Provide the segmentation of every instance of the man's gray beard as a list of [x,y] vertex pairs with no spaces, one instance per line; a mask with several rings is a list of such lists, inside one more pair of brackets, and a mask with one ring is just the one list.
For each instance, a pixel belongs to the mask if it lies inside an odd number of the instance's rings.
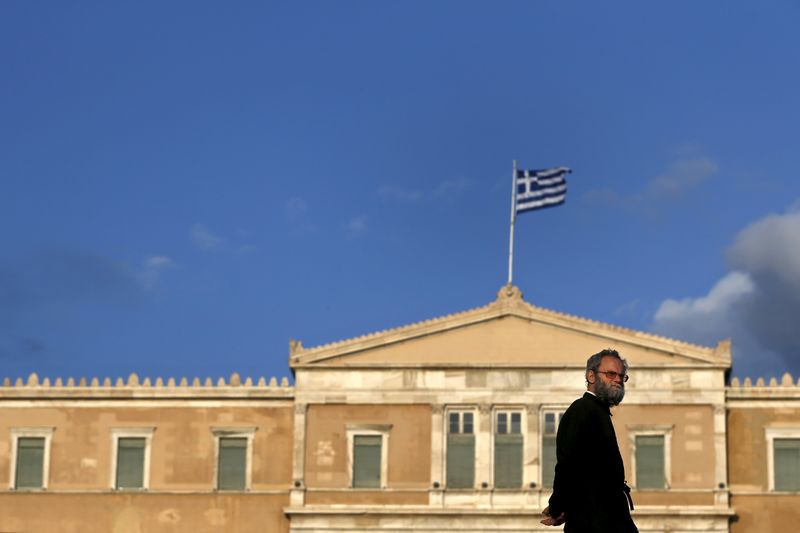
[[595,385],[595,393],[598,399],[611,406],[615,406],[621,403],[625,393],[623,384],[622,383],[619,389],[613,387],[598,379]]

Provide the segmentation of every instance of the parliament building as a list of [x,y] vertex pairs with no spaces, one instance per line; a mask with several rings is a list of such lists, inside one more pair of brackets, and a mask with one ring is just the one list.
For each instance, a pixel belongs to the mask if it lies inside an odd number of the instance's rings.
[[800,383],[787,373],[779,379],[729,380],[731,365],[730,342],[706,347],[551,311],[525,302],[518,288],[506,284],[491,303],[475,309],[315,347],[291,340],[288,359],[295,381],[242,378],[237,374],[216,380],[179,378],[53,379],[31,376],[2,382],[0,394],[0,531],[46,533],[285,533],[456,532],[460,533],[558,531],[538,524],[551,492],[555,459],[555,437],[561,414],[585,390],[584,367],[587,356],[607,347],[617,349],[632,366],[624,403],[613,410],[613,420],[635,505],[634,520],[642,533],[734,532],[745,533],[800,531]]

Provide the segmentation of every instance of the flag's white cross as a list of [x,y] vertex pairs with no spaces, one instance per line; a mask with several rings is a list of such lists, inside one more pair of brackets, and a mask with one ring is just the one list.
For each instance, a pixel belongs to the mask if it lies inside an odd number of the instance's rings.
[[529,170],[519,171],[516,179],[517,189],[515,210],[519,212],[546,207],[563,203],[566,192],[566,181],[564,175],[570,171],[566,166],[551,169],[534,171]]

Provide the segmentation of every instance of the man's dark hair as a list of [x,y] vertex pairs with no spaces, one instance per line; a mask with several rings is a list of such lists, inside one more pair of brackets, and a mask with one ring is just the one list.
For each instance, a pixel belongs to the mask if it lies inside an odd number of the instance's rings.
[[618,359],[623,364],[623,373],[627,374],[629,366],[626,360],[620,356],[620,354],[614,349],[608,348],[590,356],[587,361],[586,368],[586,372],[591,371],[595,372],[599,367],[603,358],[606,357],[613,357]]

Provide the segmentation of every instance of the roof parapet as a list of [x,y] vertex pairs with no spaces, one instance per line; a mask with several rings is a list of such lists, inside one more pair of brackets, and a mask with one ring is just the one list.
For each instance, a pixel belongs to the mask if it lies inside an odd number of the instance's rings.
[[92,377],[90,381],[82,376],[77,383],[73,377],[68,377],[65,382],[60,376],[51,381],[47,376],[41,379],[35,371],[29,375],[26,381],[19,377],[13,382],[9,377],[5,377],[0,384],[0,389],[33,389],[43,391],[57,389],[75,389],[98,390],[121,389],[129,390],[148,389],[154,390],[163,389],[263,389],[269,391],[289,391],[293,389],[287,377],[280,377],[280,383],[276,377],[270,377],[268,382],[265,377],[259,377],[255,383],[252,377],[247,377],[243,380],[237,372],[232,373],[226,382],[225,377],[220,377],[214,382],[211,377],[206,377],[203,381],[198,377],[194,377],[191,382],[185,377],[181,377],[178,382],[175,377],[169,377],[165,382],[162,377],[158,377],[153,380],[148,376],[141,380],[136,373],[131,373],[126,380],[118,376],[112,385],[112,378],[106,377],[101,381],[98,377]]
[[749,376],[745,377],[743,381],[736,377],[732,378],[729,385],[726,388],[726,396],[730,401],[739,400],[743,401],[754,400],[800,400],[800,377],[796,382],[789,372],[785,372],[782,376],[780,380],[773,376],[768,381],[763,377],[758,377],[754,382]]
[[784,372],[779,383],[775,376],[770,378],[768,384],[766,382],[764,377],[758,377],[754,385],[751,378],[747,375],[741,383],[738,377],[733,377],[728,388],[740,388],[744,389],[755,388],[800,387],[800,377],[795,384],[795,382],[792,376],[789,372]]

